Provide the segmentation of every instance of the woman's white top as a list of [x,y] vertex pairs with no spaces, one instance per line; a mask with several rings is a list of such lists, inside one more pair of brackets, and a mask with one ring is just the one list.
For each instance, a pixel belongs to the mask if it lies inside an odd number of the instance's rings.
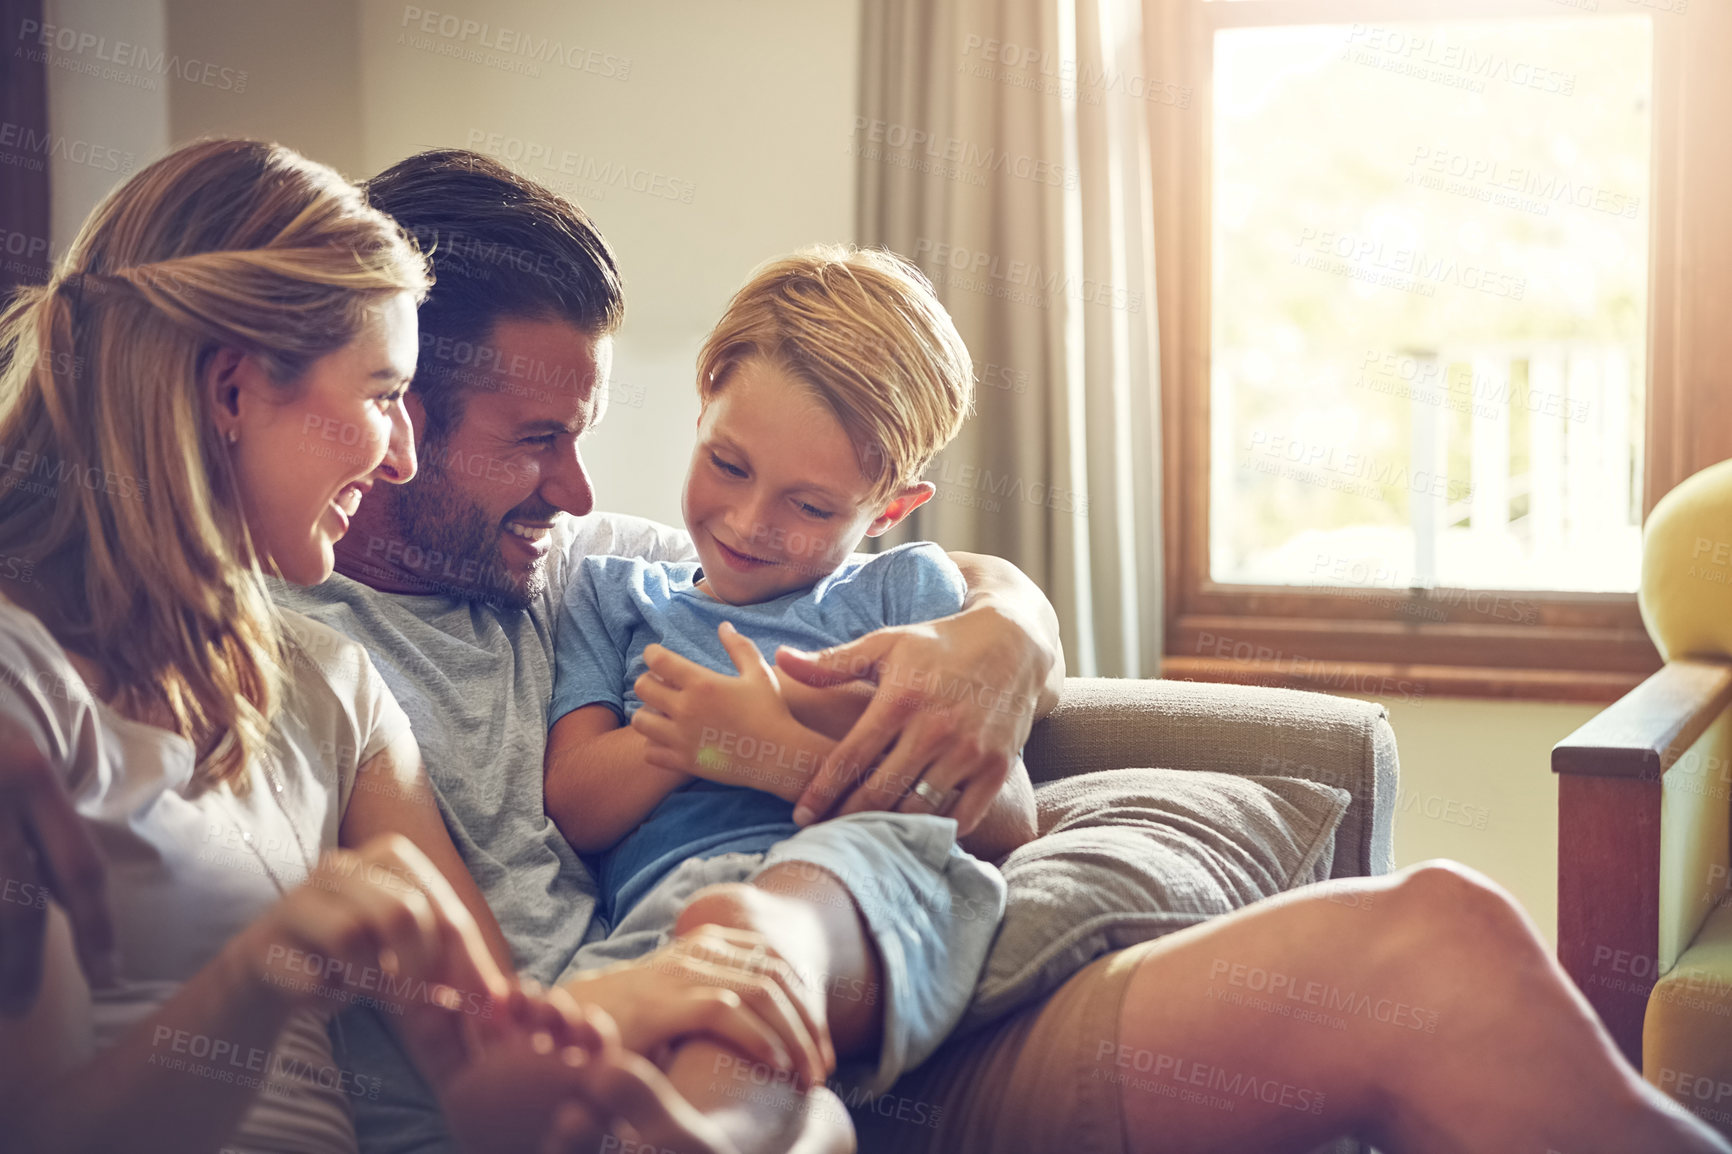
[[[410,724],[360,646],[299,613],[284,611],[287,670],[283,703],[272,735],[280,795],[257,760],[248,767],[251,788],[238,795],[226,785],[204,790],[193,788],[194,750],[180,735],[121,716],[94,696],[37,617],[0,597],[0,711],[25,726],[64,773],[68,792],[97,840],[107,865],[107,892],[119,950],[118,986],[92,990],[95,1047],[110,1045],[215,957],[227,941],[306,878],[321,853],[338,845],[338,829],[361,767],[409,729]],[[304,1010],[295,1014],[270,1052],[239,1052],[221,1039],[153,1035],[150,1059],[193,1077],[259,1086],[258,1096],[224,1150],[328,1153],[357,1150],[348,1099],[379,1092],[376,1077],[335,1068],[324,1012]]]

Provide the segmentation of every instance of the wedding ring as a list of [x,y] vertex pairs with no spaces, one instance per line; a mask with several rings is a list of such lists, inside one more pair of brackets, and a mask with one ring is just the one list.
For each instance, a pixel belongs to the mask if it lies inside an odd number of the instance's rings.
[[945,816],[959,794],[957,790],[942,791],[923,780],[915,783],[912,792],[929,806],[936,815]]

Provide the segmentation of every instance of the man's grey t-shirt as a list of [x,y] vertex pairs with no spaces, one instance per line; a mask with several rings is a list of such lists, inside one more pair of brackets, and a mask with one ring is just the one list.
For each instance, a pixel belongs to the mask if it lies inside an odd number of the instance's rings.
[[636,517],[598,512],[582,518],[562,518],[549,554],[547,589],[526,612],[506,611],[444,595],[385,594],[339,574],[311,589],[273,582],[276,600],[360,642],[410,720],[449,833],[513,949],[517,970],[544,983],[557,980],[581,945],[605,936],[605,928],[595,921],[597,884],[544,809],[543,763],[555,669],[553,628],[568,576],[584,556],[614,554],[659,561],[689,560],[695,555],[686,533]]

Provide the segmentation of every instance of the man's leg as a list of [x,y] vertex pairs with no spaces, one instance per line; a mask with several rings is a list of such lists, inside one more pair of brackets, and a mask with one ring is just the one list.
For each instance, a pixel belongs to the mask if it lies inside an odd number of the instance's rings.
[[[1452,862],[1411,867],[1384,878],[1327,883],[1272,899],[1156,943],[1140,961],[1126,988],[1113,1061],[1151,1051],[1218,1071],[1202,1083],[1236,1106],[1168,1098],[1146,1084],[1120,1083],[1120,1100],[1132,1151],[1244,1148],[1307,1151],[1336,1131],[1356,1133],[1386,1152],[1556,1151],[1562,1154],[1647,1150],[1728,1152],[1730,1146],[1639,1078],[1621,1059],[1611,1039],[1517,903],[1487,878]],[[1302,1114],[1295,1095],[1221,1094],[1240,1075],[1278,1080],[1325,1097],[1321,1115]]]
[[1041,1004],[948,1046],[891,1091],[900,1118],[860,1114],[862,1151],[1034,1154],[1050,1149],[1086,1154],[1253,1150],[1304,1154],[1337,1137],[1356,1135],[1386,1154],[1483,1151],[1624,1154],[1629,1151],[1730,1152],[1729,1145],[1635,1076],[1521,910],[1503,890],[1463,866],[1414,866],[1387,877],[1341,880],[1304,888],[1097,960]]

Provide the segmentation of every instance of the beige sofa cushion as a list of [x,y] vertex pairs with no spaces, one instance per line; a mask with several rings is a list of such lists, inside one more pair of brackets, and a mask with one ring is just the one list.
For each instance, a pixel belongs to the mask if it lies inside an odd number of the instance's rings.
[[1354,798],[1337,831],[1331,877],[1386,874],[1393,869],[1393,829],[1399,774],[1395,737],[1382,705],[1319,693],[1263,687],[1166,680],[1068,678],[1058,707],[1033,728],[1023,757],[1036,783],[1098,770],[1150,766],[1192,771],[1303,778],[1348,790]]
[[1002,865],[1009,891],[1007,910],[972,1003],[957,1031],[962,1034],[1045,996],[1088,963],[1105,954],[1189,926],[1264,898],[1330,876],[1335,832],[1352,797],[1347,791],[1302,779],[1160,769],[1120,769],[1060,779],[1036,790],[1042,837],[1015,851]]

